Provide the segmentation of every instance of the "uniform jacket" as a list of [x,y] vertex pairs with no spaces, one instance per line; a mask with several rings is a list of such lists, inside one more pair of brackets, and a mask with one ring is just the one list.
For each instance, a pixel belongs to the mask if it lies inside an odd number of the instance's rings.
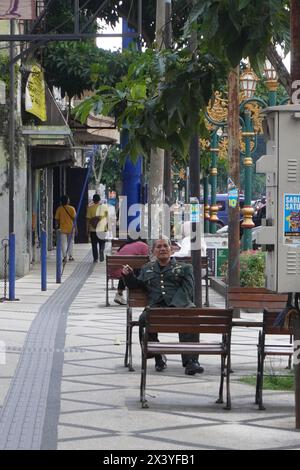
[[124,277],[125,284],[130,288],[143,288],[147,290],[149,303],[150,307],[158,306],[163,300],[168,307],[191,307],[195,306],[193,302],[194,300],[194,281],[192,265],[183,263],[178,263],[174,257],[167,266],[160,268],[158,261],[148,263],[142,267],[139,276],[135,277],[132,273]]

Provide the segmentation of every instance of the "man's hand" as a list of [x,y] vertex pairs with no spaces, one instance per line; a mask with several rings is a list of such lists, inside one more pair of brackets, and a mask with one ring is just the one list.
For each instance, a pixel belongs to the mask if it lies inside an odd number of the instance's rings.
[[131,267],[128,265],[124,265],[122,270],[122,274],[125,276],[126,276],[133,273],[133,271],[132,267]]

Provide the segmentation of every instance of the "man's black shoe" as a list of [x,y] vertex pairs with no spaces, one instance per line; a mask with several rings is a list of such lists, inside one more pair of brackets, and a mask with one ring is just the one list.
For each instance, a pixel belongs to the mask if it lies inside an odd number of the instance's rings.
[[186,365],[185,370],[185,374],[188,375],[194,375],[197,373],[202,373],[204,372],[204,368],[196,361],[189,361]]
[[156,355],[155,358],[155,370],[158,372],[162,372],[167,366],[166,361],[167,363],[166,357],[161,355]]

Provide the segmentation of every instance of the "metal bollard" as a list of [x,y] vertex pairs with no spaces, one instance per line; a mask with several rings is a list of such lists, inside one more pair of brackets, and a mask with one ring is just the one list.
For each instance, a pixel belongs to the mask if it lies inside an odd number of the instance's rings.
[[61,283],[62,265],[62,261],[61,242],[61,231],[58,229],[56,232],[56,283]]
[[15,297],[15,279],[16,275],[15,268],[15,233],[10,233],[9,236],[9,300],[12,301],[16,300]]
[[7,285],[8,265],[8,244],[9,240],[7,239],[3,239],[1,243],[4,250],[4,270],[3,274],[4,288],[4,294],[2,298],[0,298],[0,302],[3,302],[10,299],[7,298]]
[[45,230],[42,230],[41,233],[41,290],[46,292],[47,288],[47,235]]

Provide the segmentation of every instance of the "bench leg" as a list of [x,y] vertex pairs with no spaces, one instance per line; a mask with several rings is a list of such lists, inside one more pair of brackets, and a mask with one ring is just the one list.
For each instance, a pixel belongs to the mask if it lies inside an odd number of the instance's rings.
[[141,375],[140,395],[140,401],[142,405],[142,408],[149,408],[145,395],[146,395],[146,382],[147,364],[147,360],[146,356],[142,350],[142,356]]
[[132,365],[132,329],[133,331],[132,319],[129,324],[129,329],[128,346],[128,359],[129,357],[128,364],[128,368],[130,372],[134,371],[135,370]]
[[205,282],[205,306],[208,307],[209,307],[209,291],[208,278],[206,275]]
[[134,325],[132,321],[132,308],[127,306],[126,330],[126,347],[124,361],[124,366],[128,368],[130,372],[135,371],[135,370],[132,365],[132,332]]
[[258,405],[259,401],[259,384],[261,373],[260,369],[261,365],[261,356],[260,349],[258,346],[257,361],[257,370],[256,385],[255,402],[256,405]]
[[216,403],[221,404],[223,403],[223,390],[225,371],[225,359],[223,355],[221,357],[221,371],[220,380],[219,393],[219,397],[216,401]]
[[126,345],[124,361],[124,367],[128,367],[128,359],[129,341],[129,331],[130,317],[131,317],[130,313],[131,308],[127,306],[126,313]]
[[[292,355],[291,353],[288,357],[288,362],[287,369],[291,370],[292,362]],[[294,343],[293,342],[293,337],[294,336],[290,335],[290,344]]]
[[107,306],[111,305],[109,304],[109,300],[108,289],[109,291],[108,286],[108,278],[106,278],[106,306]]
[[264,367],[264,356],[262,352],[261,356],[260,365],[260,371],[258,385],[258,402],[259,410],[265,410],[265,408],[263,404],[263,385]]
[[230,377],[231,363],[231,359],[230,352],[227,356],[226,376],[226,407],[223,409],[230,410],[231,410],[231,403],[230,384]]

